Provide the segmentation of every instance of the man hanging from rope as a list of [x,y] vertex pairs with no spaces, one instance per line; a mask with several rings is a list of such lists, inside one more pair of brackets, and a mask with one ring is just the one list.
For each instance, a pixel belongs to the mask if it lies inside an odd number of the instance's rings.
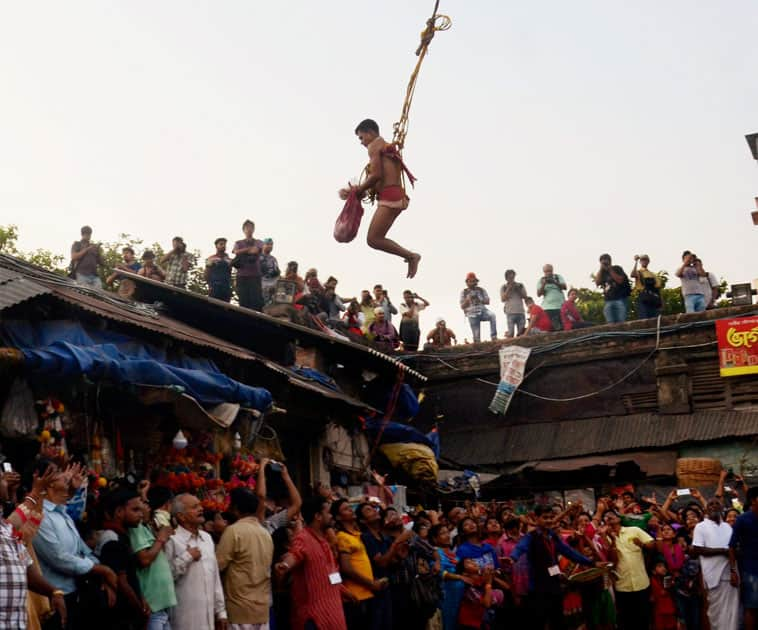
[[370,162],[367,168],[367,178],[358,185],[340,191],[341,199],[347,199],[352,189],[356,194],[358,199],[362,199],[367,195],[377,200],[377,209],[368,228],[367,242],[370,247],[401,257],[408,263],[407,277],[412,278],[416,275],[421,255],[404,248],[385,236],[401,212],[408,207],[409,200],[403,185],[403,174],[407,176],[412,185],[415,179],[403,162],[395,144],[388,143],[380,136],[378,124],[374,120],[365,119],[356,127],[355,133],[363,146],[367,147]]

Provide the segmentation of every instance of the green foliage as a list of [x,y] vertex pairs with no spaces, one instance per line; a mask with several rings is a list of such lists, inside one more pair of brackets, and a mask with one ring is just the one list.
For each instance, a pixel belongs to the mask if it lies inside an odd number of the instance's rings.
[[[29,252],[23,252],[17,248],[18,235],[18,227],[14,225],[0,226],[0,252],[8,254],[45,269],[65,276],[68,272],[68,260],[66,256],[54,253],[49,250],[39,249]],[[138,261],[145,249],[151,249],[159,260],[164,254],[164,248],[158,243],[154,243],[149,247],[144,247],[144,240],[126,233],[121,233],[114,242],[100,242],[103,263],[99,270],[99,275],[104,287],[114,291],[117,282],[110,286],[106,285],[106,281],[113,273],[117,265],[123,262],[122,249],[129,246],[134,250]],[[204,276],[204,261],[199,250],[195,250],[191,252],[195,259],[195,263],[189,272],[188,285],[189,290],[206,296],[209,290]]]
[[577,288],[578,295],[576,305],[584,320],[599,324],[605,322],[603,311],[604,303],[604,298],[601,291],[584,288]]
[[21,253],[17,253],[16,256],[23,259],[27,262],[58,274],[64,276],[68,274],[68,268],[65,257],[62,255],[53,253],[49,250],[43,249],[38,249],[31,252]]
[[117,265],[123,262],[123,258],[122,251],[124,247],[131,247],[135,252],[138,260],[142,252],[141,247],[143,240],[124,233],[120,233],[116,241],[100,243],[101,255],[103,263],[99,270],[99,274],[104,287],[108,277],[113,273]]
[[16,243],[18,238],[18,230],[16,225],[9,225],[7,226],[0,226],[0,252],[1,252],[11,255],[16,255],[18,251],[16,247]]
[[[578,288],[577,307],[585,320],[597,323],[605,323],[603,312],[604,299],[601,291],[592,289]],[[663,302],[662,315],[671,315],[685,312],[684,302],[680,287],[666,288],[669,278],[668,271],[660,271],[657,275],[661,282],[661,297]],[[640,291],[634,288],[629,300],[629,311],[627,319],[632,320],[637,319],[638,315],[637,299]],[[724,295],[728,289],[728,282],[722,278],[720,286],[720,294]],[[730,302],[724,298],[717,302],[717,307],[729,306]]]
[[[155,255],[157,262],[165,253],[163,247],[157,242],[148,247],[143,247],[144,240],[122,233],[115,242],[102,244],[102,256],[104,263],[100,271],[101,279],[105,280],[123,260],[122,249],[128,246],[135,250],[137,259],[140,260],[142,253],[149,248]],[[194,259],[194,264],[189,270],[187,287],[190,291],[207,296],[208,290],[207,282],[204,277],[204,261],[199,250],[194,250],[190,253]]]
[[64,275],[67,273],[64,256],[57,254],[45,249],[39,249],[29,252],[24,252],[18,249],[17,245],[18,235],[18,228],[14,225],[9,225],[5,226],[0,226],[0,252],[11,255],[50,271]]

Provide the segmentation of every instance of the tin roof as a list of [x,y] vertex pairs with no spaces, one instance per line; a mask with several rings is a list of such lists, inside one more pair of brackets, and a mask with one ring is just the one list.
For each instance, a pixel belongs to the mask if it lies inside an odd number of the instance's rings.
[[[45,271],[6,255],[0,254],[0,311],[36,296],[45,295],[103,318],[130,326],[134,326],[199,347],[209,349],[229,356],[235,359],[253,362],[268,370],[277,374],[299,390],[313,393],[345,404],[357,410],[365,411],[374,409],[361,401],[308,380],[294,372],[246,348],[241,347],[160,313],[152,307],[126,300],[111,292],[80,286],[71,280]],[[15,285],[14,294],[17,300],[6,298],[5,284]]]
[[648,448],[661,448],[687,443],[758,435],[758,411],[740,411],[706,410],[683,415],[636,414],[623,416],[543,422],[506,426],[479,427],[473,432],[470,427],[454,430],[440,429],[443,458],[462,466],[491,466],[500,467],[524,462],[557,459]]
[[49,292],[47,288],[18,272],[0,267],[0,310],[16,305],[38,295]]
[[282,319],[192,292],[134,274],[123,273],[139,285],[141,298],[164,304],[174,317],[247,347],[249,345],[268,357],[267,347],[281,349],[284,344],[293,341],[304,348],[315,347],[325,349],[340,363],[349,363],[365,369],[384,370],[391,367],[420,382],[426,381],[426,377],[394,357],[339,336],[335,336]]

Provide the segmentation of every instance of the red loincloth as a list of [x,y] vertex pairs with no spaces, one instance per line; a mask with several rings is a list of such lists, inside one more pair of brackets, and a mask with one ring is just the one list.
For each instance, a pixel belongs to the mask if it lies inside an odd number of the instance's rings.
[[384,206],[395,209],[404,210],[408,205],[409,200],[402,186],[398,185],[391,185],[384,188],[378,195],[378,206]]

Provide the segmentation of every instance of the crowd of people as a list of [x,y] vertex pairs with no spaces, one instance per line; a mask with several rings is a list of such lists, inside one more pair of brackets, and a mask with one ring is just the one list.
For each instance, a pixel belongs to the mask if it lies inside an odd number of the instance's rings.
[[[556,273],[552,264],[544,264],[543,275],[536,284],[535,295],[541,299],[541,305],[537,304],[522,282],[516,282],[516,273],[512,268],[505,271],[505,282],[499,291],[507,324],[506,338],[527,334],[534,334],[590,327],[592,323],[584,320],[577,306],[578,290],[569,288],[564,277]],[[620,265],[614,265],[609,254],[599,256],[599,267],[592,280],[602,290],[604,302],[603,314],[607,323],[619,323],[628,320],[629,302],[634,290],[636,294],[637,318],[642,319],[655,318],[663,311],[663,300],[661,292],[663,284],[661,275],[649,269],[650,257],[644,254],[634,256],[634,265],[629,276]],[[704,270],[702,260],[687,249],[682,255],[682,263],[675,273],[681,280],[681,289],[686,313],[699,312],[715,306],[720,294],[720,284],[715,274]],[[496,314],[489,308],[490,296],[480,285],[475,272],[469,272],[465,279],[466,285],[460,295],[459,304],[469,322],[474,343],[481,342],[481,323],[488,322],[492,340],[498,338]]]
[[[235,242],[230,256],[227,252],[227,238],[215,239],[215,252],[206,259],[203,273],[210,297],[229,302],[235,294],[240,305],[258,311],[282,299],[318,319],[317,323],[359,342],[368,343],[385,352],[417,352],[420,344],[419,314],[431,304],[412,290],[404,290],[402,300],[396,307],[381,284],[354,297],[341,297],[337,291],[338,280],[330,275],[323,284],[316,269],[310,268],[301,278],[297,261],[288,261],[283,274],[273,251],[273,239],[255,239],[255,224],[247,219],[242,226],[244,238]],[[506,339],[521,335],[584,328],[594,324],[584,320],[577,305],[578,294],[550,264],[545,264],[534,294],[542,303],[537,304],[513,269],[506,270],[500,296],[506,320]],[[593,280],[603,293],[605,318],[608,323],[626,322],[634,283],[637,316],[641,319],[657,317],[663,307],[661,275],[649,269],[650,258],[646,255],[636,256],[629,276],[620,265],[613,265],[610,254],[602,254]],[[106,279],[110,285],[119,280],[119,271],[126,271],[186,289],[191,268],[196,264],[183,239],[177,236],[173,239],[171,251],[159,258],[150,250],[145,250],[138,261],[132,247],[124,247],[123,260]],[[720,283],[713,273],[705,271],[702,261],[688,249],[682,256],[682,264],[677,270],[686,312],[699,312],[715,306],[720,294]],[[496,314],[490,307],[490,297],[473,271],[466,276],[459,304],[470,326],[473,343],[481,342],[481,323],[488,323],[491,339],[498,339]],[[91,242],[92,228],[83,226],[80,239],[72,244],[70,273],[81,285],[101,287],[98,271],[103,262],[99,244]],[[457,344],[457,337],[441,317],[424,339],[430,349]],[[277,289],[281,280],[291,288],[284,299]],[[399,328],[393,324],[392,316],[400,314]]]
[[[662,504],[653,496],[637,496],[631,487],[620,488],[598,498],[594,507],[545,501],[528,510],[509,502],[467,502],[440,509],[401,511],[390,503],[391,489],[381,485],[379,495],[347,498],[339,488],[316,488],[304,501],[283,464],[262,459],[255,487],[242,486],[231,489],[227,511],[205,511],[198,497],[188,492],[174,496],[168,488],[127,477],[95,492],[88,487],[83,469],[75,464],[62,468],[47,460],[37,460],[25,496],[18,473],[5,473],[0,484],[5,514],[0,524],[0,628],[163,630],[284,630],[452,630],[525,628],[579,630],[720,630],[755,629],[758,616],[758,491],[724,472],[714,495],[707,499],[695,488],[673,490]],[[275,470],[285,491],[273,502],[265,487]]]

